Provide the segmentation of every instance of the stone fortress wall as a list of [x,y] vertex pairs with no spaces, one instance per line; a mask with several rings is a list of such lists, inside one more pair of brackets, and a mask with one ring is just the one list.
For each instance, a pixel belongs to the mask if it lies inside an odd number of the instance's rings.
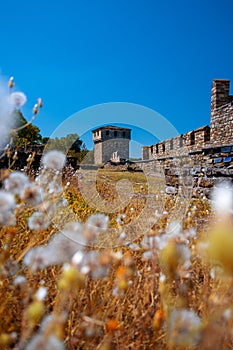
[[186,133],[150,146],[144,146],[142,149],[142,160],[166,160],[178,156],[191,156],[197,163],[202,164],[207,162],[208,164],[226,162],[228,165],[233,159],[233,96],[230,96],[230,81],[215,79],[212,84],[211,103],[211,115],[210,126],[206,125],[195,130],[190,131]]

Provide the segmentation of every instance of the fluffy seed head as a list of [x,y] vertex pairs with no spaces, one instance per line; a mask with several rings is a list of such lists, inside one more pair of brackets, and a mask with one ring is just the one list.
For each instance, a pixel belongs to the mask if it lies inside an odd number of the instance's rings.
[[9,176],[4,182],[5,189],[11,193],[21,195],[24,190],[28,185],[29,183],[28,178],[24,173],[17,171],[13,171]]
[[49,151],[43,156],[42,161],[44,167],[50,169],[52,169],[61,170],[65,164],[66,158],[65,154],[59,151],[55,150],[50,150],[52,151]]
[[25,94],[21,92],[14,92],[10,94],[9,99],[9,103],[15,107],[18,108],[22,107],[25,103],[26,103],[27,99]]
[[10,193],[8,193],[2,190],[0,190],[0,212],[6,212],[11,210],[14,209],[15,205],[15,200],[14,196]]
[[212,207],[215,212],[220,216],[224,216],[233,213],[233,188],[230,184],[226,182],[217,187],[213,190],[212,197]]
[[49,220],[45,213],[39,212],[35,212],[29,217],[28,222],[28,226],[30,230],[37,230],[46,229],[49,225]]

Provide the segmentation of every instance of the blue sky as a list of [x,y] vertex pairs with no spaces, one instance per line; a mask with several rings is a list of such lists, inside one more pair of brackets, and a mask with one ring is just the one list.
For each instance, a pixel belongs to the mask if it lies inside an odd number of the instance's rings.
[[[233,24],[233,0],[180,0],[174,1],[140,0],[86,0],[28,1],[11,1],[1,1],[0,14],[0,29],[1,33],[0,54],[0,73],[8,79],[12,74],[16,82],[16,88],[25,92],[28,98],[28,103],[23,109],[24,115],[29,119],[32,107],[37,97],[43,97],[44,107],[35,123],[41,130],[42,136],[50,136],[62,122],[79,111],[97,104],[113,102],[127,102],[145,106],[158,112],[163,116],[181,133],[209,123],[211,82],[215,78],[231,79],[233,84]],[[135,129],[134,140],[140,135],[140,143],[151,144],[155,139],[155,129],[151,135],[140,133]],[[94,116],[93,127],[101,123],[101,118]],[[90,137],[84,140],[91,146]],[[140,125],[135,116],[135,126]],[[80,119],[80,123],[85,124],[85,120]]]

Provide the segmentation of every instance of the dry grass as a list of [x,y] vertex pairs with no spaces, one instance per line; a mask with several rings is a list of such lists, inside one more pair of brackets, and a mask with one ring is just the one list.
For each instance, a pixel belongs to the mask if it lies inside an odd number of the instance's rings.
[[[133,223],[143,210],[148,200],[148,194],[160,194],[161,213],[153,224],[149,233],[150,237],[159,237],[163,235],[171,218],[179,218],[182,222],[182,232],[186,232],[191,228],[196,228],[196,235],[190,238],[187,246],[191,252],[191,265],[185,267],[180,263],[177,251],[184,243],[181,236],[169,245],[165,254],[161,254],[155,247],[151,248],[151,258],[147,259],[145,253],[147,249],[141,243],[146,232],[135,232],[134,245],[119,243],[117,247],[102,246],[101,240],[93,247],[101,254],[100,265],[107,266],[107,273],[100,277],[94,278],[90,274],[84,275],[80,274],[67,277],[61,265],[53,265],[37,271],[32,271],[23,264],[23,259],[30,248],[41,245],[45,245],[71,217],[86,222],[91,215],[99,212],[98,208],[91,207],[85,200],[79,190],[79,180],[74,176],[71,181],[69,174],[64,174],[63,183],[70,182],[63,192],[69,203],[69,210],[57,214],[50,226],[46,230],[32,231],[28,229],[27,219],[31,212],[25,209],[18,214],[16,225],[11,227],[3,227],[0,232],[0,243],[1,247],[0,264],[1,275],[0,288],[1,301],[0,306],[0,339],[1,349],[24,349],[30,338],[39,332],[41,319],[46,315],[53,315],[56,321],[50,327],[48,334],[54,334],[65,343],[66,348],[71,350],[108,349],[141,349],[229,349],[233,348],[232,337],[232,308],[233,286],[232,274],[220,274],[222,266],[218,261],[214,279],[210,272],[217,261],[210,261],[202,255],[203,241],[207,239],[213,217],[209,210],[209,201],[205,198],[188,199],[190,204],[182,207],[182,199],[177,196],[161,194],[160,189],[163,184],[161,179],[153,178],[148,190],[148,180],[143,173],[134,174],[118,173],[102,171],[98,175],[96,187],[101,199],[107,201],[117,199],[116,181],[126,178],[132,182],[134,195],[124,209],[110,214],[110,229],[116,229],[119,235],[124,229],[116,223],[116,218],[119,213],[126,214],[125,224]],[[197,340],[193,341],[192,328],[188,336],[184,325],[180,328],[175,325],[169,326],[171,314],[174,310],[192,310],[201,320]],[[40,302],[43,306],[41,313],[36,308],[35,294],[40,286],[46,286],[48,291],[46,299]],[[85,179],[91,188],[96,181],[92,172],[85,174]],[[15,284],[16,276],[25,276],[27,283],[20,286]],[[174,340],[183,336],[184,341],[179,344]],[[147,221],[152,220],[152,212],[148,212]],[[85,254],[93,248],[86,247]],[[27,311],[33,305],[32,312]],[[132,244],[132,234],[130,238]]]

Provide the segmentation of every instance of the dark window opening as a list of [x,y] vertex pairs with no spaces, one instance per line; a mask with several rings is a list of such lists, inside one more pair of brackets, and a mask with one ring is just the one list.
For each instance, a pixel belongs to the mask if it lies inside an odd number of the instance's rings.
[[204,135],[204,142],[210,141],[210,130],[207,130]]
[[153,146],[150,147],[151,154],[153,154]]
[[114,131],[114,137],[117,137],[117,131]]
[[158,144],[156,144],[156,154],[158,154]]
[[191,132],[190,137],[190,144],[193,145],[195,144],[195,133],[193,132]]
[[183,140],[184,142],[183,137],[181,134],[179,141],[179,146],[182,147],[183,147]]
[[170,150],[173,150],[173,139],[171,139],[170,142]]
[[106,130],[106,136],[109,136],[109,130]]
[[165,152],[165,144],[163,142],[162,147],[162,151]]
[[126,134],[124,130],[122,134],[123,138],[125,138]]

